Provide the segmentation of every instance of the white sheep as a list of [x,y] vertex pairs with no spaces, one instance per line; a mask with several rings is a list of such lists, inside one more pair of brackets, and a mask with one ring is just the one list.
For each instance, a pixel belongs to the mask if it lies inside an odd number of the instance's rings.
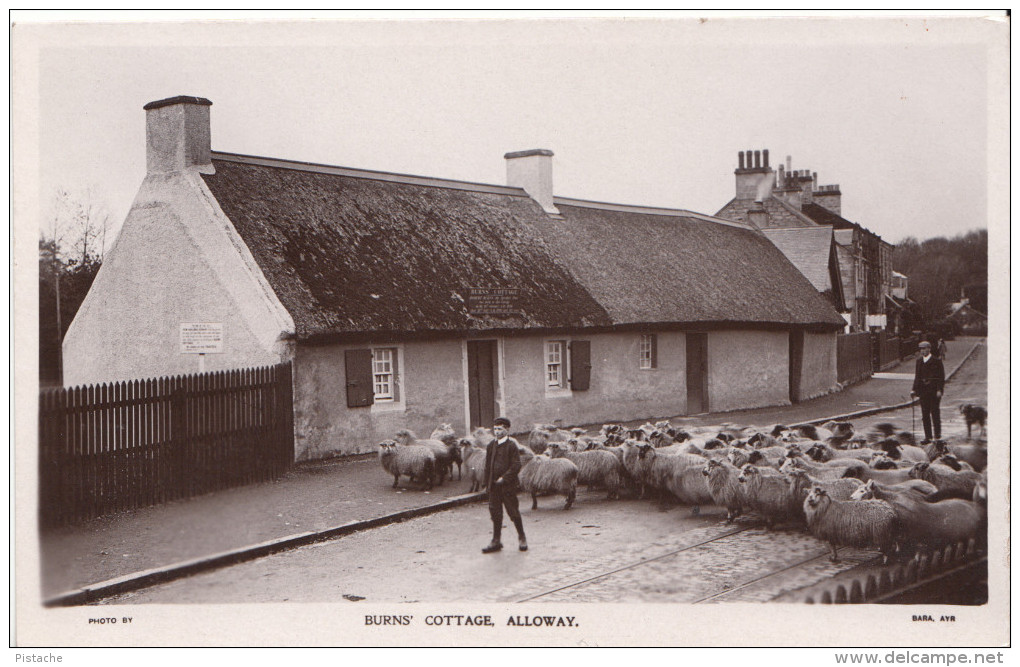
[[565,511],[570,508],[576,496],[576,491],[578,471],[577,466],[569,460],[564,458],[552,459],[546,454],[540,454],[535,456],[523,466],[519,474],[519,478],[522,491],[531,495],[533,500],[532,510],[538,509],[538,495],[547,494],[558,494],[566,496]]
[[455,459],[460,458],[460,451],[455,441],[448,445],[444,441],[428,439],[422,441],[411,431],[407,429],[398,430],[394,440],[402,446],[409,446],[413,445],[424,446],[430,449],[435,457],[435,470],[436,484],[441,485],[445,479],[448,471],[452,469],[452,465]]
[[401,446],[390,439],[379,444],[379,459],[384,470],[394,477],[393,488],[397,488],[400,476],[407,475],[414,481],[416,479],[424,483],[426,489],[432,489],[436,463],[434,453],[428,447],[417,445]]
[[562,443],[550,443],[548,447],[549,456],[553,459],[564,458],[573,462],[578,468],[577,484],[583,484],[589,487],[601,486],[607,489],[609,499],[619,498],[619,489],[623,481],[623,474],[622,465],[615,455],[607,451],[596,449],[585,451],[572,451]]
[[731,523],[742,512],[745,501],[743,488],[738,479],[740,470],[727,461],[710,459],[703,469],[703,473],[708,479],[709,490],[715,504],[725,507],[727,511],[727,523]]
[[800,511],[790,483],[785,477],[763,475],[760,469],[751,464],[746,464],[741,470],[738,480],[745,485],[744,490],[745,506],[759,514],[765,522],[769,530],[775,525],[800,516]]
[[886,563],[893,548],[898,523],[896,513],[887,502],[879,500],[859,500],[841,501],[830,498],[824,489],[816,486],[812,488],[803,504],[803,510],[809,529],[813,535],[829,543],[831,551],[830,561],[838,562],[837,546],[849,546],[878,548],[883,554],[883,559]]

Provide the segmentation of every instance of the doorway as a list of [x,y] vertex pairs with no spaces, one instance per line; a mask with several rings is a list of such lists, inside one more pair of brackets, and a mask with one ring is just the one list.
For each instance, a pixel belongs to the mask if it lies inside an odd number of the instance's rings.
[[708,364],[707,333],[701,332],[686,333],[686,374],[687,396],[687,414],[701,414],[709,411],[708,383]]
[[498,363],[497,340],[492,340],[467,341],[468,387],[470,431],[480,427],[491,427],[496,416],[496,398]]

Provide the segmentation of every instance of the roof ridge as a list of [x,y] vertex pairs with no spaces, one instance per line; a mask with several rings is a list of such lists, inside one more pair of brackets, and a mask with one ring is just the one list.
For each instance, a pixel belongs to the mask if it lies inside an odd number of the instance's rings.
[[756,230],[753,226],[746,223],[722,218],[685,209],[639,205],[623,204],[558,196],[554,196],[554,204],[644,214],[659,215],[675,217],[689,217],[754,231]]
[[527,197],[527,193],[521,187],[495,185],[450,179],[346,167],[301,161],[248,155],[215,151],[211,151],[211,158],[230,162],[342,176],[433,187],[491,193]]

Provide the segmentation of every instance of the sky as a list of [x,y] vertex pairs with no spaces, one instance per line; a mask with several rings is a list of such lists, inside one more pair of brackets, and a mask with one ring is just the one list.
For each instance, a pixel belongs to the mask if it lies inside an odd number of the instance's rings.
[[211,99],[212,150],[504,185],[506,152],[543,147],[554,151],[554,192],[558,196],[717,213],[733,196],[738,151],[769,149],[773,167],[790,155],[793,169],[817,171],[819,184],[839,184],[844,215],[894,243],[906,237],[952,236],[989,225],[989,136],[996,132],[990,105],[1007,99],[1001,74],[1009,53],[1004,23],[976,18],[769,19],[693,18],[677,15],[668,19],[598,20],[456,20],[140,23],[105,25],[19,25],[14,32],[14,71],[30,83],[15,90],[14,111],[33,116],[37,150],[39,217],[44,222],[57,189],[92,193],[110,210],[114,236],[145,174],[144,103],[181,94]]

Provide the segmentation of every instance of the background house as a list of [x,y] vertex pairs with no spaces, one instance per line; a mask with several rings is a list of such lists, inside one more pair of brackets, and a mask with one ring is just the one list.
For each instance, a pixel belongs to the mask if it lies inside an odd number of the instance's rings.
[[[464,431],[505,413],[521,428],[538,421],[580,424],[784,404],[836,388],[835,335],[844,321],[810,281],[755,226],[686,211],[602,203],[553,196],[551,150],[506,153],[507,185],[489,185],[213,152],[210,146],[208,99],[178,96],[146,105],[148,171],[122,229],[64,341],[65,385],[191,372],[290,361],[294,364],[295,459],[368,451],[402,427],[425,435],[442,422]],[[182,326],[212,323],[221,334],[220,351],[200,357],[181,352]]]
[[[718,211],[717,216],[749,223],[762,230],[806,228],[825,226],[832,227],[841,279],[848,332],[886,329],[886,296],[890,293],[892,281],[892,245],[862,226],[841,216],[841,191],[838,185],[818,185],[817,173],[806,170],[792,170],[790,157],[774,171],[769,164],[769,154],[767,150],[738,152],[738,166],[735,171],[736,186],[734,198]],[[827,250],[819,248],[820,256],[813,264],[818,266],[828,254]]]

